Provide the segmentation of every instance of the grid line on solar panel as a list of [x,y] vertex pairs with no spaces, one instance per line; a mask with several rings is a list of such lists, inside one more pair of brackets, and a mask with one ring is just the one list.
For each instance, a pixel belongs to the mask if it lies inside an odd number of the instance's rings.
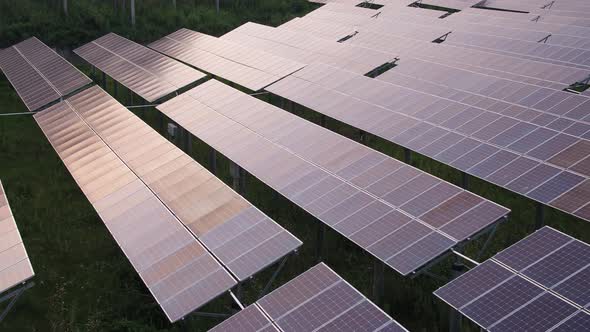
[[[473,171],[481,163],[494,158],[497,152],[505,150],[515,156],[523,154],[489,142],[491,138],[498,136],[507,130],[505,125],[498,121],[481,124],[494,133],[485,138],[477,137],[478,133],[483,133],[483,128],[470,137],[433,119],[437,115],[450,113],[445,118],[452,117],[452,110],[448,105],[428,119],[410,113],[400,105],[409,105],[422,104],[417,108],[422,108],[437,104],[438,98],[423,94],[412,97],[413,90],[382,83],[347,72],[324,66],[311,65],[266,89],[271,92],[290,99],[314,110],[401,145],[407,146],[407,140],[402,137],[411,130],[406,127],[385,129],[377,127],[382,125],[384,117],[393,123],[402,123],[404,119],[415,121],[414,129],[426,125],[443,129],[450,135],[462,135],[467,138],[434,150],[426,155],[476,176],[481,176]],[[537,160],[538,151],[542,151],[540,147],[527,154],[527,159],[534,163],[542,163],[537,167],[528,167],[516,170],[517,164],[499,165],[498,170],[490,172],[484,179],[505,187],[538,201],[558,208],[567,206],[552,203],[578,187],[588,176],[569,166],[578,164],[579,156],[565,168],[557,162],[566,160],[559,152],[569,147],[571,154],[584,156],[584,139],[577,140],[566,134],[560,134],[540,145],[547,145],[546,151],[554,150]],[[334,108],[327,107],[316,99],[323,100],[328,98],[341,100],[356,107]],[[380,94],[387,93],[404,99],[398,102],[374,100],[373,96],[376,92]],[[578,213],[574,212],[589,202],[590,198],[586,198],[585,203],[572,209],[563,209],[568,213],[575,214],[585,219],[590,218],[585,211]],[[503,169],[512,170],[501,178],[497,177]],[[465,112],[477,111],[476,115],[485,111],[469,107]],[[306,97],[306,91],[314,90],[314,98]],[[427,146],[416,152],[423,153],[429,151]],[[413,133],[406,136],[413,139],[417,136]],[[328,84],[322,77],[331,77]],[[364,114],[363,119],[358,116],[359,112]],[[555,155],[557,159],[546,160]],[[463,155],[465,161],[458,163]],[[467,106],[456,102],[456,106]],[[543,164],[553,162],[551,166]],[[475,161],[468,160],[475,157]],[[441,140],[446,136],[442,135]]]
[[[582,80],[590,74],[589,70],[583,70],[541,62],[532,62],[528,60],[466,48],[450,45],[432,43],[407,37],[388,34],[378,34],[373,31],[366,31],[362,34],[358,34],[353,38],[349,39],[344,43],[367,47],[384,52],[397,54],[405,58],[406,56],[430,60],[440,63],[447,63],[457,67],[470,68],[479,72],[492,73],[496,76],[501,77],[517,79],[522,82],[535,82],[540,86],[549,85],[561,89],[575,82]],[[537,70],[534,66],[546,66],[545,70]]]
[[[459,241],[463,240],[501,218],[508,211],[492,203],[485,205],[485,211],[479,208],[484,200],[428,175],[317,126],[213,80],[158,107],[158,109],[192,133],[231,159],[250,173],[336,230],[387,263],[404,276],[444,252],[457,241],[451,234],[460,234]],[[406,201],[421,200],[424,193],[439,193],[432,199],[436,201],[425,209],[408,209]],[[429,212],[438,212],[439,225],[433,226],[417,218]],[[440,226],[464,225],[469,231],[445,233],[440,231]],[[375,174],[363,186],[354,179],[363,174]],[[254,149],[259,151],[259,158],[249,158],[245,153]],[[470,199],[450,203],[459,192]],[[372,173],[372,168],[385,166],[382,172]],[[453,213],[443,213],[449,208],[455,209]],[[308,145],[311,140],[315,142],[312,148]],[[390,259],[400,264],[391,264]],[[441,236],[431,235],[434,231]],[[233,137],[229,143],[226,138]],[[408,177],[408,173],[417,175]]]
[[[460,101],[469,105],[482,108],[490,112],[517,119],[524,124],[528,122],[545,127],[558,132],[562,131],[573,136],[585,137],[590,127],[586,118],[587,114],[581,111],[590,100],[586,98],[556,89],[549,89],[526,84],[459,69],[452,68],[446,65],[440,65],[427,61],[415,59],[409,59],[400,63],[394,72],[389,72],[379,76],[379,79],[398,85],[425,91],[428,86],[438,96],[443,97],[455,91],[460,91],[470,94],[473,101],[469,101],[469,97]],[[503,99],[488,92],[483,94],[480,83],[489,86],[496,84],[506,85],[517,92],[513,95],[508,95]],[[453,80],[431,74],[440,72],[441,70],[448,71],[449,77],[464,78],[461,80]],[[531,102],[527,100],[536,94],[540,94],[539,100]],[[538,120],[544,117],[551,117],[549,122],[543,123]],[[567,123],[561,128],[556,128],[559,121]],[[478,84],[466,83],[470,79],[478,80]],[[517,133],[521,136],[515,136],[515,139],[525,137],[526,133]]]
[[[249,22],[221,36],[221,39],[230,41],[239,44],[260,49],[273,54],[309,64],[314,63],[326,63],[343,67],[360,74],[365,74],[396,59],[394,55],[365,48],[320,38],[315,35],[303,34],[285,29],[274,28]],[[362,57],[357,55],[362,53]]]
[[[236,282],[231,276],[204,248],[149,189],[116,155],[96,133],[74,110],[68,101],[64,101],[34,116],[41,129],[103,221],[111,234],[163,310],[171,322],[176,321],[234,286]],[[75,129],[84,133],[75,145],[68,144],[69,140],[62,138]],[[98,171],[100,175],[91,177],[85,176],[90,171]],[[115,176],[111,176],[113,167],[112,160],[117,171]],[[98,152],[100,157],[86,158]],[[81,94],[85,94],[98,88],[91,88]]]
[[205,77],[204,74],[188,66],[160,54],[152,50],[113,33],[110,33],[74,50],[74,52],[91,64],[121,83],[149,102],[155,101],[169,94]]
[[[164,204],[192,234],[240,280],[245,280],[299,247],[301,242],[228,187],[207,170],[181,151],[98,87],[94,87],[66,100],[75,113],[81,117],[114,152],[124,163]],[[125,124],[128,129],[122,130],[114,129],[110,123],[114,120]],[[88,100],[99,101],[89,105]],[[128,142],[136,142],[138,146]]]
[[5,190],[0,180],[0,294],[21,283],[25,282],[35,276],[32,266],[12,212]]
[[36,38],[33,37],[0,51],[0,68],[25,104],[29,111],[34,111],[55,101],[91,83],[91,80],[51,49]]
[[[371,331],[380,331],[385,329],[393,331],[407,331],[368,299],[323,263],[320,263],[262,298],[253,304],[213,329],[213,331],[230,331],[232,326],[236,327],[236,322],[243,322],[257,309],[265,313],[265,319],[271,322],[282,331],[334,331],[338,330]],[[262,324],[256,319],[256,328]]]
[[243,45],[186,29],[181,29],[150,44],[149,47],[153,49],[215,75],[219,76],[241,85],[253,91],[257,91],[274,82],[302,68],[304,65],[298,62],[254,49],[247,45]]
[[544,227],[461,276],[435,291],[435,295],[486,329],[491,330],[519,329],[514,326],[538,326],[534,330],[541,329],[546,330],[555,327],[573,316],[576,311],[583,309],[590,297],[590,289],[584,279],[590,264],[590,246],[565,234],[548,227]]

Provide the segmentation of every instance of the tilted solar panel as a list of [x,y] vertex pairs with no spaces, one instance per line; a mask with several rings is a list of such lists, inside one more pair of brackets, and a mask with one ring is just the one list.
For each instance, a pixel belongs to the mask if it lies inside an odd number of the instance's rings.
[[[286,29],[273,28],[250,22],[235,29],[220,38],[251,47],[258,48],[270,53],[275,54],[298,61],[304,61],[309,64],[316,63],[325,63],[363,74],[367,73],[383,65],[395,60],[395,55],[385,53],[361,47],[340,43],[335,39],[331,41],[305,33],[300,33]],[[354,30],[350,29],[349,33],[353,34]]]
[[77,113],[75,107],[67,100],[35,115],[36,121],[120,247],[172,323],[180,319],[236,285],[236,281],[190,233],[154,194]]
[[[199,87],[191,90],[159,106],[158,109],[193,134],[219,151],[266,184],[383,261],[403,275],[409,274],[443,253],[451,247],[482,230],[508,213],[506,209],[375,151],[216,81],[212,80]],[[338,100],[322,99],[324,103],[337,106]],[[257,157],[252,159],[252,151],[257,151]]]
[[590,65],[590,50],[575,47],[570,47],[540,43],[537,41],[526,41],[502,37],[479,34],[463,31],[455,31],[446,38],[444,43],[447,44],[477,49],[482,51],[506,55],[543,62],[551,63],[574,68],[578,68],[587,70]]
[[[589,36],[590,31],[587,28],[578,26],[570,25],[546,23],[542,21],[532,21],[528,20],[520,21],[506,18],[491,16],[474,15],[464,11],[461,15],[452,15],[446,18],[449,22],[465,22],[474,25],[480,24],[484,27],[492,27],[492,30],[497,27],[511,28],[512,29],[526,30],[545,31],[555,35],[581,37],[583,38]],[[550,41],[553,38],[549,38]]]
[[[590,182],[586,165],[590,160],[590,144],[587,139],[540,126],[536,124],[481,109],[459,101],[469,94],[457,92],[443,97],[406,88],[326,66],[312,65],[267,88],[270,92],[294,101],[311,109],[415,151],[470,174],[581,218],[590,220],[590,197],[587,193]],[[569,96],[580,97],[563,92]],[[445,91],[441,87],[433,87]]]
[[[360,33],[345,41],[345,43],[369,48],[398,55],[402,58],[409,57],[417,58],[467,69],[482,73],[527,83],[559,89],[563,89],[571,84],[582,80],[590,75],[590,70],[570,67],[511,56],[486,52],[443,43],[439,44],[396,35],[395,29],[387,33],[381,32],[367,31]],[[538,47],[544,47],[540,43]]]
[[401,332],[407,330],[371,302],[332,270],[325,263],[320,263],[264,297],[211,330],[216,332],[241,330],[245,332],[256,331],[276,331],[277,327],[286,332],[307,331],[382,331]]
[[252,205],[177,147],[160,135],[144,122],[98,87],[94,87],[68,99],[68,103],[75,111],[104,141],[139,179],[144,182],[147,186],[200,242],[219,259],[224,266],[240,281],[245,280],[299,247],[301,242],[275,222]]
[[211,36],[186,29],[181,29],[149,45],[153,49],[215,75],[219,76],[254,91],[257,91],[274,82],[302,68],[303,64],[284,58]]
[[74,50],[75,53],[97,68],[110,76],[149,102],[153,102],[205,77],[206,75],[188,66],[160,54],[146,47],[113,33],[110,33]]
[[10,207],[7,196],[0,180],[0,294],[13,287],[28,280],[34,276],[34,272],[29,258],[25,248]]
[[434,294],[488,331],[513,331],[518,330],[551,331],[578,330],[574,328],[588,323],[588,304],[590,304],[590,288],[587,279],[590,274],[590,245],[548,227],[544,227],[437,290]]
[[33,37],[0,51],[0,67],[25,104],[29,111],[34,111],[55,101],[91,83],[91,80],[59,55],[36,38]]

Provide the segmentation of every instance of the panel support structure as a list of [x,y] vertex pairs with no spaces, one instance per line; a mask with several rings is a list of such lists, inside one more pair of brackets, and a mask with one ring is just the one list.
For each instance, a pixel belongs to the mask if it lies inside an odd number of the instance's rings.
[[541,203],[536,203],[536,207],[535,224],[535,228],[538,229],[542,228],[544,225],[544,218],[545,212],[544,205]]
[[263,289],[260,293],[258,297],[259,299],[266,295],[276,278],[282,270],[288,259],[289,255],[287,255],[282,259],[271,277]]
[[[449,306],[449,332],[461,332],[461,326],[462,314],[456,310]],[[454,262],[452,268],[452,276],[453,280],[463,274],[465,270],[465,266],[459,262]]]
[[212,146],[209,153],[209,164],[210,168],[209,170],[212,174],[216,175],[217,171],[217,153],[216,151]]
[[462,172],[461,175],[462,179],[461,180],[461,187],[466,190],[469,190],[469,174]]
[[316,260],[317,262],[321,262],[323,258],[324,245],[326,229],[326,225],[322,222],[318,222],[317,240],[316,255]]
[[34,286],[33,281],[28,283],[24,283],[18,288],[5,295],[0,298],[0,304],[6,301],[10,301],[0,315],[0,322],[2,322],[7,315],[14,306],[17,301],[22,295],[26,290]]
[[378,306],[382,306],[384,290],[384,265],[379,259],[375,258],[373,260],[373,280],[372,291],[373,299],[374,303]]
[[412,154],[410,149],[404,148],[404,162],[408,164],[411,164],[412,160]]
[[327,119],[325,115],[321,115],[320,121],[320,125],[325,128],[326,128],[327,124]]
[[135,14],[135,0],[130,0],[130,4],[131,18],[131,23],[134,28],[135,26],[136,21]]

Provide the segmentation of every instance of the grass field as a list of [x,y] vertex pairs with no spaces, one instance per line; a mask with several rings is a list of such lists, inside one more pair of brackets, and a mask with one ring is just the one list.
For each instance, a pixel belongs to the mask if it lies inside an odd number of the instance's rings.
[[[0,80],[0,174],[35,271],[35,286],[26,293],[0,327],[4,331],[204,331],[218,323],[219,319],[192,316],[183,322],[173,325],[169,323],[51,147],[30,115],[5,117],[2,113],[26,112],[25,107],[3,76]],[[411,331],[446,331],[448,324],[448,307],[433,297],[432,292],[446,282],[426,275],[404,279],[390,269],[385,269],[386,288],[383,308]],[[319,222],[251,176],[247,176],[245,197],[303,241],[304,245],[298,253],[290,258],[273,287],[283,284],[316,263],[316,238]],[[491,244],[479,259],[484,260],[535,230],[535,203],[477,179],[470,179],[469,189],[513,210],[509,220],[500,224]],[[334,232],[327,230],[322,259],[337,272],[366,295],[370,295],[373,261],[370,256]],[[547,224],[590,243],[590,225],[586,222],[547,208],[545,220]],[[414,153],[412,164],[430,173],[457,184],[461,182],[461,173]],[[243,285],[245,304],[253,303],[273,272],[271,267]],[[370,135],[366,144],[398,159],[403,159],[403,149]],[[203,165],[208,165],[209,146],[194,138],[192,156]],[[201,310],[208,312],[231,312],[230,296],[223,296]],[[134,111],[155,128],[159,130],[159,113],[154,108]],[[358,131],[330,119],[327,127],[356,140]],[[438,263],[431,271],[447,279],[453,259],[449,257]],[[465,246],[465,254],[475,258],[486,239],[481,237]],[[219,176],[229,184],[229,162],[219,155],[218,164]],[[296,106],[295,113],[319,124],[319,114]],[[119,100],[126,105],[130,103],[128,91],[119,87]],[[267,95],[260,98],[279,105],[279,98]],[[477,331],[476,327],[464,319],[465,331]],[[167,21],[166,27],[195,27]],[[112,83],[107,90],[113,93]]]

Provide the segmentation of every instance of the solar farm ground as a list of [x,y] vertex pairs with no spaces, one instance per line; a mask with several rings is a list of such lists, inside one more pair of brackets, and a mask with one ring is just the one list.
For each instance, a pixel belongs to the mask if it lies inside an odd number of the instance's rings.
[[[8,331],[180,331],[183,323],[192,331],[206,331],[222,320],[194,316],[177,325],[170,325],[96,214],[30,115],[6,117],[0,116],[0,174],[36,273],[35,286],[26,293],[0,327]],[[445,281],[423,276],[414,279],[404,278],[386,268],[385,311],[410,330],[446,330],[448,323],[448,307],[431,293],[445,283],[452,260],[446,259],[433,268],[432,272],[442,275]],[[318,221],[252,177],[248,175],[245,197],[304,242],[298,255],[291,257],[273,287],[279,286],[315,265],[316,239]],[[469,181],[469,189],[512,210],[509,222],[500,224],[493,240],[479,261],[488,258],[531,233],[535,227],[535,202],[473,178]],[[368,254],[333,231],[327,230],[323,260],[339,274],[367,296],[371,296],[371,275],[373,260]],[[585,242],[590,242],[590,224],[546,207],[545,223]],[[428,158],[412,154],[412,165],[455,184],[461,184],[461,173]],[[0,113],[26,112],[26,109],[3,75],[0,79]],[[253,303],[272,272],[268,269],[244,285],[245,304]],[[403,161],[404,150],[369,134],[367,142],[369,146]],[[194,139],[192,157],[207,167],[209,147]],[[204,307],[203,312],[227,312],[232,301],[226,295]],[[337,121],[327,120],[328,128],[354,139],[358,139],[358,131]],[[134,111],[153,127],[159,129],[159,113],[153,108]],[[218,155],[219,176],[231,186],[228,160]],[[466,255],[475,258],[486,239],[477,239],[466,248]],[[296,106],[295,112],[310,121],[321,122],[318,114]],[[164,25],[173,31],[187,22],[174,22],[171,17],[163,16]],[[126,105],[130,104],[129,91],[119,86],[119,101]],[[240,20],[228,16],[225,29],[230,30],[241,24]],[[259,98],[277,105],[281,104],[278,98],[266,95]],[[476,331],[478,327],[464,319],[465,331]],[[278,19],[267,13],[266,20],[276,23]],[[116,31],[127,37],[138,37],[126,31]],[[185,26],[207,32],[203,27]],[[110,83],[107,89],[113,95],[113,87]],[[85,37],[78,44],[94,39]],[[80,68],[88,74],[88,68]]]

